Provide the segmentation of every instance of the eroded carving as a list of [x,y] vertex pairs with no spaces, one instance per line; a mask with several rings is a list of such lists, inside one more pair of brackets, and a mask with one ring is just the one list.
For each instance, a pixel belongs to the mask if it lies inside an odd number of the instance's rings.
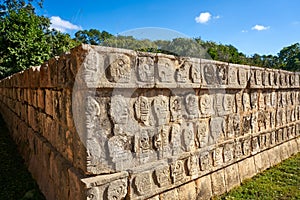
[[208,65],[204,65],[203,69],[204,75],[205,80],[208,85],[216,84],[215,83],[215,79],[216,79],[215,75],[216,75],[214,66],[211,64],[206,64]]
[[199,115],[199,110],[198,97],[194,94],[188,94],[185,98],[185,104],[186,110],[188,114],[188,118],[191,119],[197,118]]
[[217,65],[217,77],[218,83],[222,85],[226,85],[227,83],[228,71],[227,66],[223,65]]
[[198,64],[193,64],[191,68],[191,74],[192,82],[195,83],[201,83],[201,78],[200,69],[200,65]]
[[232,161],[234,157],[234,143],[232,142],[225,144],[224,149],[224,162],[226,163]]
[[200,154],[200,166],[202,171],[208,170],[211,169],[212,165],[212,162],[211,157],[209,152],[204,152]]
[[209,130],[208,121],[206,120],[201,120],[196,124],[196,128],[197,134],[196,132],[198,144],[199,147],[204,147],[208,145],[209,139]]
[[188,170],[188,174],[193,177],[197,177],[199,172],[199,159],[198,155],[194,155],[196,154],[192,155],[191,155],[188,160],[187,162]]
[[177,155],[182,152],[181,145],[181,128],[179,124],[174,124],[172,125],[171,134],[171,142],[173,153],[172,151],[173,155]]
[[177,183],[183,181],[185,176],[184,175],[185,171],[184,173],[184,164],[183,160],[178,160],[176,161],[171,166],[171,173],[172,181],[173,183]]
[[160,81],[163,82],[169,83],[173,82],[174,76],[174,64],[170,59],[164,58],[159,58],[158,63],[158,76]]
[[249,111],[251,109],[250,104],[250,98],[248,93],[243,93],[243,107],[245,112]]
[[129,114],[127,103],[122,95],[115,95],[111,97],[110,114],[114,123],[117,124],[126,124],[128,120]]
[[141,96],[140,96],[135,103],[135,110],[137,119],[142,123],[147,126],[151,125],[150,120],[150,102],[149,102],[147,97]]
[[170,185],[171,183],[171,177],[170,168],[167,164],[166,166],[162,166],[157,168],[154,173],[155,175],[156,183],[157,183],[159,187],[165,187]]
[[175,122],[176,121],[181,121],[182,119],[182,101],[181,97],[175,96],[171,96],[170,99],[170,105],[171,117],[171,121]]
[[251,115],[248,115],[243,117],[243,123],[242,121],[243,127],[242,125],[243,129],[243,134],[245,134],[249,133],[249,132],[251,129]]
[[184,146],[186,151],[191,151],[195,149],[195,143],[194,128],[192,123],[189,123],[184,127],[183,132],[183,140]]
[[109,58],[108,70],[107,77],[109,81],[113,82],[126,83],[130,81],[131,74],[131,70],[130,63],[131,65],[130,59],[128,56],[121,54],[117,54],[119,55],[111,55]]
[[120,200],[121,200],[126,197],[127,191],[127,181],[123,179],[115,181],[114,181],[110,183],[108,188],[107,191],[107,199]]
[[154,62],[153,58],[149,57],[139,57],[138,60],[138,65],[137,69],[138,73],[138,77],[139,81],[146,82],[154,82]]
[[87,200],[97,200],[101,198],[99,188],[97,187],[93,187],[87,190]]
[[187,61],[183,61],[184,63],[177,69],[176,70],[176,81],[182,83],[186,83],[189,79],[189,72],[192,65],[191,63]]
[[168,120],[169,110],[169,103],[168,105],[169,100],[166,96],[160,95],[159,95],[154,99],[153,103],[154,111],[155,112],[157,125],[161,125],[166,124]]
[[204,94],[200,96],[200,106],[201,114],[205,116],[212,115],[213,113],[213,98],[212,96],[207,94]]
[[223,147],[221,146],[216,148],[215,148],[213,152],[213,163],[214,167],[221,166],[223,163]]
[[150,192],[152,188],[152,183],[151,174],[149,173],[141,173],[137,175],[134,180],[134,184],[136,191],[138,195],[144,195]]
[[223,141],[225,136],[225,127],[226,127],[224,118],[220,117],[214,117],[216,118],[212,118],[210,122],[210,127],[211,135],[210,133],[209,143],[212,144]]

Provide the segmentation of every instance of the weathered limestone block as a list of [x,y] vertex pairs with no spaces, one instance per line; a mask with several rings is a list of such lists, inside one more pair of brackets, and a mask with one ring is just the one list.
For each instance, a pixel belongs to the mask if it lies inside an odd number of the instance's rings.
[[127,183],[128,173],[124,172],[119,172],[121,173],[117,173],[109,175],[101,175],[93,177],[81,179],[82,183],[84,183],[86,188],[86,193],[87,199],[95,200],[102,199],[117,199],[119,200],[124,199],[127,194]]
[[231,189],[240,185],[240,179],[239,175],[238,166],[237,164],[232,164],[234,165],[230,165],[224,169],[225,179],[225,181],[227,192]]
[[225,177],[224,171],[223,169],[215,172],[214,172],[211,174],[212,188],[213,195],[218,195],[222,194],[226,192],[226,188]]
[[195,181],[196,185],[197,196],[197,200],[203,200],[210,199],[212,196],[212,191],[211,176],[209,175],[207,175],[200,178]]

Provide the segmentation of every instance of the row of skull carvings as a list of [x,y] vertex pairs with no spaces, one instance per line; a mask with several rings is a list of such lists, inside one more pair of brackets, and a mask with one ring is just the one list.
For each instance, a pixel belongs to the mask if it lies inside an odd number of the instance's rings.
[[161,55],[160,56],[154,55],[140,56],[112,53],[102,55],[92,51],[89,54],[84,63],[83,71],[81,73],[84,79],[88,82],[96,82],[101,79],[100,76],[105,76],[108,82],[117,83],[134,83],[138,82],[138,84],[159,82],[162,83],[180,83],[178,84],[194,83],[202,86],[217,85],[229,85],[239,87],[246,87],[249,80],[252,86],[276,86],[280,87],[295,86],[299,86],[299,80],[300,74],[286,71],[271,69],[265,69],[256,67],[252,67],[244,65],[237,65],[214,61],[210,60],[190,58],[177,58],[173,56]]

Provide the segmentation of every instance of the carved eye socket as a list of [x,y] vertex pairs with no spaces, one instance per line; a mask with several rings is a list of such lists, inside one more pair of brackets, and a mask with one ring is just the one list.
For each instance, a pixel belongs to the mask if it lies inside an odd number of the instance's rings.
[[88,197],[88,198],[93,199],[94,195],[93,194],[89,194]]

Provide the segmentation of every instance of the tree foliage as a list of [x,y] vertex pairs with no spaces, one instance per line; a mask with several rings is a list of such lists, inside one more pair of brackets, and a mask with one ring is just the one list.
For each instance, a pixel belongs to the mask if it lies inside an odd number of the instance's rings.
[[32,66],[40,65],[43,62],[53,56],[58,55],[68,50],[78,44],[68,34],[64,34],[50,29],[50,20],[43,16],[39,16],[35,14],[34,3],[42,7],[43,0],[0,0],[0,78],[2,78]]
[[82,43],[94,45],[99,45],[105,41],[105,40],[110,38],[111,36],[112,38],[112,34],[109,33],[105,31],[102,31],[102,32],[96,29],[92,29],[88,30],[80,30],[75,33],[75,40]]

